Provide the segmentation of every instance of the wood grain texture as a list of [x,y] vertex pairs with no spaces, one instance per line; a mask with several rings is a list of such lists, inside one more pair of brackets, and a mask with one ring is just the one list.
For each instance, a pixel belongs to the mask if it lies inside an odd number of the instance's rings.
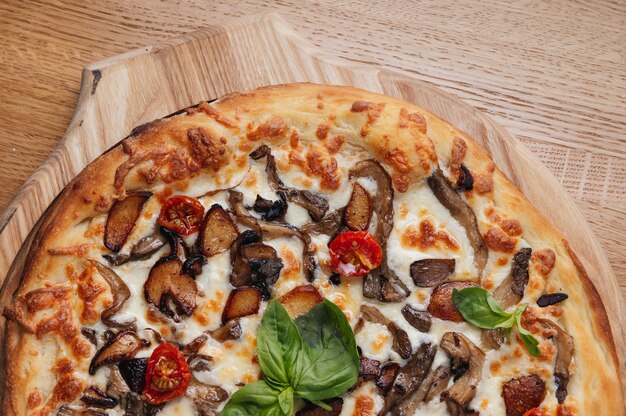
[[[137,2],[133,5],[119,4],[103,9],[72,4],[0,4],[3,64],[1,98],[6,104],[0,114],[0,182],[8,184],[0,192],[15,193],[16,180],[39,168],[0,219],[3,250],[0,259],[1,277],[36,219],[63,186],[92,159],[128,133],[135,124],[148,121],[205,98],[269,83],[303,80],[350,84],[401,97],[430,109],[487,145],[497,162],[539,208],[564,232],[596,281],[616,324],[622,299],[606,257],[588,229],[580,209],[595,228],[626,288],[626,271],[621,236],[626,220],[623,196],[626,192],[625,140],[619,136],[625,127],[624,82],[626,69],[614,63],[624,57],[623,35],[625,10],[621,5],[601,4],[591,10],[583,4],[531,3],[500,10],[495,6],[480,13],[464,15],[462,4],[456,8],[421,3],[397,9],[381,3],[310,5],[276,5],[311,43],[322,47],[315,51],[278,21],[271,30],[262,25],[246,31],[230,49],[217,47],[234,41],[233,34],[217,27],[151,48],[145,48],[89,66],[83,73],[82,95],[62,146],[55,149],[46,164],[40,164],[61,135],[79,94],[73,82],[84,62],[195,28],[200,17],[206,17],[204,24],[223,20],[223,16],[238,15],[263,9],[259,4],[242,2],[235,8],[227,4],[170,5]],[[481,109],[518,136],[548,166],[577,202],[562,191],[538,159],[496,124],[468,106],[417,80],[428,80]],[[575,10],[581,25],[598,29],[598,34],[570,30],[560,33],[552,25],[542,26],[536,20],[565,19]],[[354,61],[401,69],[409,78],[362,65]],[[570,44],[566,55],[550,42],[551,36],[569,36],[558,45]],[[524,34],[523,40],[506,34],[511,27]],[[32,23],[44,18],[56,23],[43,26]],[[102,76],[94,90],[95,70],[101,70]],[[588,59],[593,56],[588,68],[574,58]],[[515,24],[514,16],[534,19]],[[351,62],[338,60],[333,55],[351,58]],[[125,105],[130,94],[136,105]],[[624,340],[623,333],[616,332],[616,340]],[[602,28],[591,25],[601,18]],[[167,21],[158,17],[171,12]],[[598,72],[609,76],[596,78]]]

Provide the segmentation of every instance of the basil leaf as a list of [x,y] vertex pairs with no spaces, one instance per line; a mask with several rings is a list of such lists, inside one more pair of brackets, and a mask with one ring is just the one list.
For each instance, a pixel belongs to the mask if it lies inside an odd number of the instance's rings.
[[234,393],[220,414],[222,416],[254,416],[258,415],[267,416],[280,416],[291,415],[291,413],[283,412],[279,402],[280,391],[273,388],[263,381],[259,381],[248,384]]
[[461,290],[453,289],[453,301],[457,309],[466,321],[480,328],[488,329],[503,328],[511,327],[514,323],[514,319],[513,315],[502,310],[496,301],[489,292],[482,288],[478,287],[469,287]]
[[526,349],[531,356],[537,357],[541,355],[541,351],[538,347],[539,342],[533,335],[524,328],[522,327],[520,319],[521,314],[517,315],[515,320],[516,322],[519,335]]
[[257,338],[257,352],[261,369],[268,384],[276,388],[282,389],[290,386],[299,373],[298,357],[302,347],[302,340],[295,325],[282,305],[278,301],[274,300],[268,304],[259,327]]
[[292,387],[288,387],[288,388],[282,391],[278,396],[278,402],[281,409],[284,415],[290,415],[293,413],[294,403],[294,398],[293,391]]
[[327,300],[323,301],[306,314],[296,319],[295,323],[304,342],[302,352],[297,358],[303,368],[300,377],[294,384],[294,390],[297,395],[311,401],[319,401],[339,396],[357,382],[359,367],[359,357],[353,332],[343,312],[334,304]]

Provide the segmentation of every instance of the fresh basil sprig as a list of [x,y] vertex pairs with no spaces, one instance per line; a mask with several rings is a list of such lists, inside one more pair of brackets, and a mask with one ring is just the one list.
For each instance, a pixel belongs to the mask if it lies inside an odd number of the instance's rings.
[[357,382],[359,367],[359,358],[353,332],[343,312],[332,302],[325,300],[294,321],[290,317],[282,305],[274,299],[269,304],[263,316],[257,335],[257,352],[264,379],[247,385],[233,394],[221,413],[225,416],[244,416],[253,415],[284,416],[292,414],[295,396],[304,398],[330,411],[332,409],[321,401],[341,395]]
[[453,301],[457,309],[466,321],[477,327],[485,329],[494,329],[503,328],[508,336],[511,328],[516,325],[520,337],[527,350],[531,355],[536,357],[541,355],[541,351],[538,347],[538,341],[525,329],[521,326],[521,316],[528,305],[527,303],[522,305],[511,313],[504,311],[490,293],[485,289],[478,287],[470,287],[459,290],[453,289]]

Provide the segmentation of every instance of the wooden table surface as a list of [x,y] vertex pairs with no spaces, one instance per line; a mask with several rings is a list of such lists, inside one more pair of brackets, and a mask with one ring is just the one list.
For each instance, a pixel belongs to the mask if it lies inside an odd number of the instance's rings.
[[489,5],[477,0],[447,1],[349,1],[323,0],[314,2],[284,1],[270,4],[264,1],[119,1],[29,1],[3,0],[0,4],[0,196],[0,213],[22,184],[47,157],[65,131],[77,102],[81,69],[86,64],[227,19],[268,10],[278,11],[296,31],[315,45],[336,56],[404,71],[439,87],[483,110],[526,144],[544,162],[575,199],[607,253],[626,297],[626,247],[622,239],[626,230],[626,40],[626,1],[520,1],[511,6],[502,0]]

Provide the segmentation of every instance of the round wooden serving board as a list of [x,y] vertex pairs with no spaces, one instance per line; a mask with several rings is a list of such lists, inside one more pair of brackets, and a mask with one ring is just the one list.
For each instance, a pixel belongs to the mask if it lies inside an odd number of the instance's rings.
[[[601,295],[610,318],[622,365],[622,379],[626,381],[624,364],[625,350],[625,323],[622,296],[608,260],[575,203],[548,170],[514,137],[479,111],[431,85],[402,74],[329,56],[307,43],[289,28],[277,14],[263,14],[209,27],[161,44],[140,49],[89,65],[84,69],[80,95],[75,114],[65,135],[50,157],[22,187],[0,218],[0,284],[0,310],[7,304],[19,282],[24,261],[37,229],[37,221],[67,183],[88,164],[127,135],[137,125],[159,118],[200,101],[219,97],[230,92],[247,90],[266,85],[303,81],[354,86],[400,98],[425,108],[467,133],[490,151],[496,163],[548,219],[557,226],[579,256]],[[0,331],[4,326],[4,318],[0,318]]]

